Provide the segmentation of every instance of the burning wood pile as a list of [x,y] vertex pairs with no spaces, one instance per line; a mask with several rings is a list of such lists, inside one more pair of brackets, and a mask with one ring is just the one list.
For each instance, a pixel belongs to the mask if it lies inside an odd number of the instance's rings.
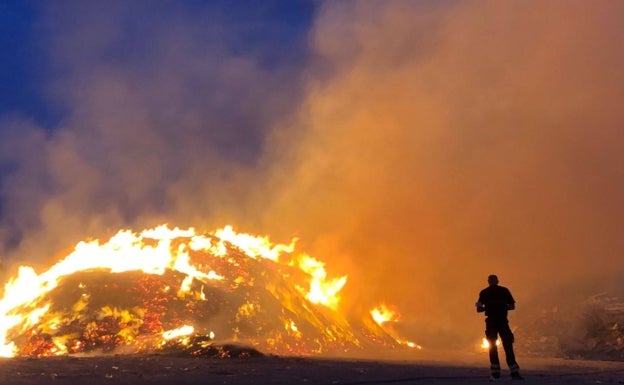
[[562,309],[557,306],[545,311],[526,327],[519,330],[522,335],[519,339],[520,346],[526,353],[536,355],[552,355],[567,358],[574,358],[598,360],[609,360],[624,361],[624,301],[617,297],[604,294],[598,294],[587,299],[570,309]]
[[[407,342],[390,335],[368,314],[355,321],[345,319],[338,310],[339,292],[347,278],[328,280],[322,263],[305,254],[294,254],[294,241],[289,245],[273,245],[265,238],[236,233],[228,226],[209,236],[196,235],[193,229],[183,230],[162,226],[136,234],[123,230],[102,245],[97,241],[79,243],[71,254],[39,276],[30,267],[21,267],[18,276],[7,283],[0,305],[0,356],[43,356],[84,353],[137,353],[157,351],[219,356],[259,354],[257,350],[270,353],[303,355],[347,351],[375,346],[395,347]],[[249,349],[236,349],[227,343],[247,344]]]

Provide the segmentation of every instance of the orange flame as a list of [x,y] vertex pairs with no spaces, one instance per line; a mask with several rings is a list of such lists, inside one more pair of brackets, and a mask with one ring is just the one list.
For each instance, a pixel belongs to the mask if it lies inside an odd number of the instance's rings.
[[328,281],[326,280],[327,274],[324,268],[325,264],[303,253],[299,259],[299,268],[310,275],[311,279],[309,290],[305,298],[316,304],[321,304],[335,310],[338,306],[339,298],[338,293],[346,283],[347,279],[346,276]]
[[[488,350],[490,346],[490,344],[487,338],[483,338],[481,343],[480,348],[484,350]],[[497,340],[496,342],[496,346],[500,346],[500,340]]]
[[[221,280],[225,278],[213,271],[203,272],[191,264],[189,253],[193,251],[202,251],[221,258],[226,255],[226,242],[238,248],[249,258],[263,258],[278,262],[287,255],[289,260],[283,262],[296,266],[308,277],[309,287],[304,293],[311,302],[336,309],[339,302],[338,294],[346,282],[347,276],[328,280],[323,263],[305,254],[293,257],[295,238],[287,245],[279,244],[273,245],[268,238],[236,233],[230,225],[214,232],[216,239],[196,234],[193,227],[185,230],[162,225],[152,229],[145,230],[137,234],[127,230],[120,231],[104,244],[97,240],[79,242],[68,256],[41,274],[37,274],[33,268],[24,265],[19,268],[17,277],[12,278],[5,286],[4,296],[0,301],[0,356],[9,357],[16,355],[15,343],[8,340],[7,332],[18,326],[22,332],[37,324],[41,317],[48,312],[49,305],[29,309],[29,304],[54,289],[62,278],[77,272],[99,269],[115,273],[139,271],[149,274],[162,275],[168,269],[187,275],[178,289],[179,296],[187,293],[194,278],[205,280]],[[164,332],[162,336],[165,340],[193,333],[192,326],[185,325],[180,328]],[[62,341],[53,341],[56,347],[54,353],[63,354],[68,350]],[[298,333],[296,325],[292,321],[288,326],[292,332]],[[45,327],[54,328],[53,322]],[[114,317],[125,317],[122,313]],[[201,295],[204,300],[203,290]]]
[[187,325],[182,326],[182,327],[170,330],[168,330],[162,333],[162,335],[165,340],[169,340],[181,337],[191,335],[194,331],[194,327]]
[[381,326],[387,322],[397,322],[400,315],[395,311],[388,308],[385,304],[381,304],[381,305],[371,310],[370,313],[376,323]]
[[401,345],[404,345],[410,348],[422,349],[423,347],[411,341],[401,338],[395,330],[388,326],[388,323],[393,322],[398,322],[400,318],[400,314],[396,310],[392,310],[391,308],[384,304],[380,304],[379,306],[371,310],[370,314],[375,322],[398,343]]

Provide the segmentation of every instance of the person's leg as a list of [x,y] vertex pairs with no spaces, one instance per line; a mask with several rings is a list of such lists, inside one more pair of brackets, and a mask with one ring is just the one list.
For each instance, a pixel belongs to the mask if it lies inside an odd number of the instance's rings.
[[491,374],[493,378],[499,378],[501,369],[498,354],[497,347],[496,343],[498,338],[498,331],[495,324],[486,320],[486,328],[485,333],[489,346],[489,354],[490,366]]
[[519,374],[519,365],[517,364],[513,347],[514,340],[514,336],[509,327],[508,323],[503,324],[505,325],[501,325],[500,332],[503,347],[505,352],[506,358],[506,362],[509,368],[512,378],[522,378]]

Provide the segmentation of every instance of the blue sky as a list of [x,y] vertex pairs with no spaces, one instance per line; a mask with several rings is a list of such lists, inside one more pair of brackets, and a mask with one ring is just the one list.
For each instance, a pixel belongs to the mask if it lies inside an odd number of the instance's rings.
[[37,9],[33,2],[8,0],[0,3],[0,45],[3,47],[0,54],[0,114],[19,113],[43,123],[52,123],[54,114],[46,104],[41,91],[41,84],[45,81],[46,75],[45,57],[36,39],[35,32],[37,20]]
[[[55,77],[57,71],[64,71],[53,65],[48,45],[50,37],[50,18],[56,6],[61,10],[81,3],[68,1],[50,2],[6,0],[0,2],[0,76],[0,115],[11,114],[20,114],[48,128],[54,128],[63,117],[63,108],[50,102],[45,89]],[[265,64],[277,66],[305,60],[307,47],[306,38],[313,19],[316,1],[311,0],[279,1],[213,0],[209,1],[193,0],[159,2],[164,13],[173,7],[190,10],[198,9],[217,14],[222,22],[240,26],[241,31],[236,40],[231,42],[231,49],[242,53],[255,51],[264,56]],[[128,16],[130,27],[134,19],[140,23],[141,13],[132,14],[131,5]],[[128,28],[129,37],[144,39],[138,31]],[[159,14],[158,6],[152,7],[154,3],[136,2],[152,8],[152,14]],[[284,50],[286,54],[275,55],[276,50]],[[120,46],[119,55],[123,56],[124,48]],[[58,33],[60,28],[54,27],[54,33]],[[141,6],[136,6],[136,11],[140,11]],[[97,6],[98,1],[89,3]]]

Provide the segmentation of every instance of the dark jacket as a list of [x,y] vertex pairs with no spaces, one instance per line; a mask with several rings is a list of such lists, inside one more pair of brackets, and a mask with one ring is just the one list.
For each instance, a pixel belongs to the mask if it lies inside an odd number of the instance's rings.
[[486,317],[498,318],[502,319],[507,317],[508,310],[513,310],[515,307],[515,301],[510,291],[505,287],[493,285],[482,290],[479,295],[479,301],[483,306]]

